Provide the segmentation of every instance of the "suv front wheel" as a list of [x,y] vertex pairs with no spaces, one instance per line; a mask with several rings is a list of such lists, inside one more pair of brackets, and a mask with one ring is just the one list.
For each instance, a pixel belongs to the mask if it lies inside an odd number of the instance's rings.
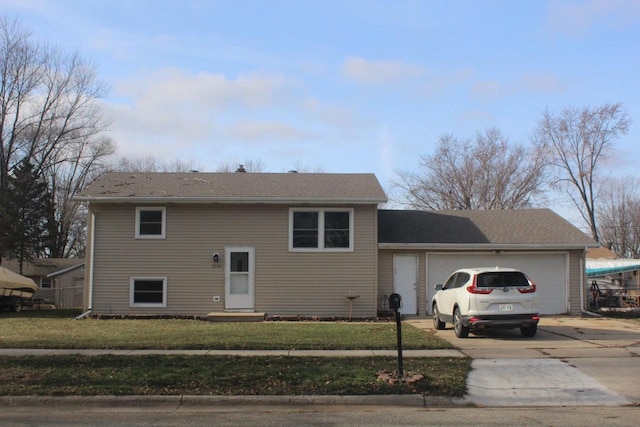
[[434,304],[432,309],[433,315],[433,320],[434,326],[436,330],[444,330],[446,325],[445,326],[445,322],[442,322],[439,317],[439,313],[438,311],[437,304]]
[[461,314],[460,309],[456,307],[453,314],[454,328],[455,333],[458,338],[467,338],[469,334],[469,327],[464,326],[463,323]]

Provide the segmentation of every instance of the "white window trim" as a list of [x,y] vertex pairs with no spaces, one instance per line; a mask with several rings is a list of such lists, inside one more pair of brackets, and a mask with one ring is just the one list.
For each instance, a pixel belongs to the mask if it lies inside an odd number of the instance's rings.
[[[136,207],[135,228],[135,239],[166,239],[166,207],[143,207]],[[140,234],[140,211],[162,211],[161,235],[150,235]]]
[[[130,307],[143,307],[166,308],[167,306],[167,277],[144,277],[139,276],[135,277],[130,277]],[[134,303],[134,296],[135,282],[142,280],[152,280],[157,281],[161,280],[163,283],[163,299],[162,303]]]
[[[354,208],[308,208],[289,208],[289,252],[354,252]],[[325,229],[324,224],[324,212],[349,212],[349,248],[324,248],[324,233]],[[293,248],[293,235],[294,213],[297,212],[318,212],[318,248]]]

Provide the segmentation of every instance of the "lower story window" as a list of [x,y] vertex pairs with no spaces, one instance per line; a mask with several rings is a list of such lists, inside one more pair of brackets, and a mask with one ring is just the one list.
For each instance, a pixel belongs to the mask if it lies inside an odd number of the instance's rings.
[[141,307],[166,307],[167,285],[167,278],[148,278],[131,278],[130,301],[130,306]]

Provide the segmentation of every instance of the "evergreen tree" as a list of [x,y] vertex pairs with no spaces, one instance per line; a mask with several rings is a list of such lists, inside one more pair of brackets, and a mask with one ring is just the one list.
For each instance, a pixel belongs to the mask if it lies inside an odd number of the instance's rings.
[[13,174],[8,177],[7,187],[2,197],[3,207],[0,211],[2,218],[2,249],[6,255],[17,258],[19,262],[20,274],[22,271],[24,260],[36,258],[45,254],[48,244],[49,234],[48,230],[53,204],[46,182],[39,176],[30,162],[25,160],[16,167]]

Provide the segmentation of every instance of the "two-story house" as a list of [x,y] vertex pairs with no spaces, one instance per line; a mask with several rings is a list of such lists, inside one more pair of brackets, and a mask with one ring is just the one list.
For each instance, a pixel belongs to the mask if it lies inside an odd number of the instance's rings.
[[387,308],[387,298],[393,291],[403,296],[402,314],[428,316],[434,284],[443,283],[451,271],[463,267],[501,266],[518,268],[526,272],[538,285],[542,314],[578,313],[585,308],[585,251],[598,245],[573,225],[549,209],[426,212],[377,209],[387,198],[374,174],[236,173],[107,173],[88,186],[77,199],[87,204],[89,213],[84,306],[96,315],[165,315],[198,316],[232,312],[265,313],[271,316],[370,317]]
[[85,307],[95,314],[146,314],[202,316],[212,312],[239,311],[268,313],[282,315],[344,316],[350,311],[354,317],[375,316],[377,311],[377,205],[386,201],[386,196],[374,174],[230,173],[107,173],[87,187],[77,199],[87,204],[89,212],[86,275]]

